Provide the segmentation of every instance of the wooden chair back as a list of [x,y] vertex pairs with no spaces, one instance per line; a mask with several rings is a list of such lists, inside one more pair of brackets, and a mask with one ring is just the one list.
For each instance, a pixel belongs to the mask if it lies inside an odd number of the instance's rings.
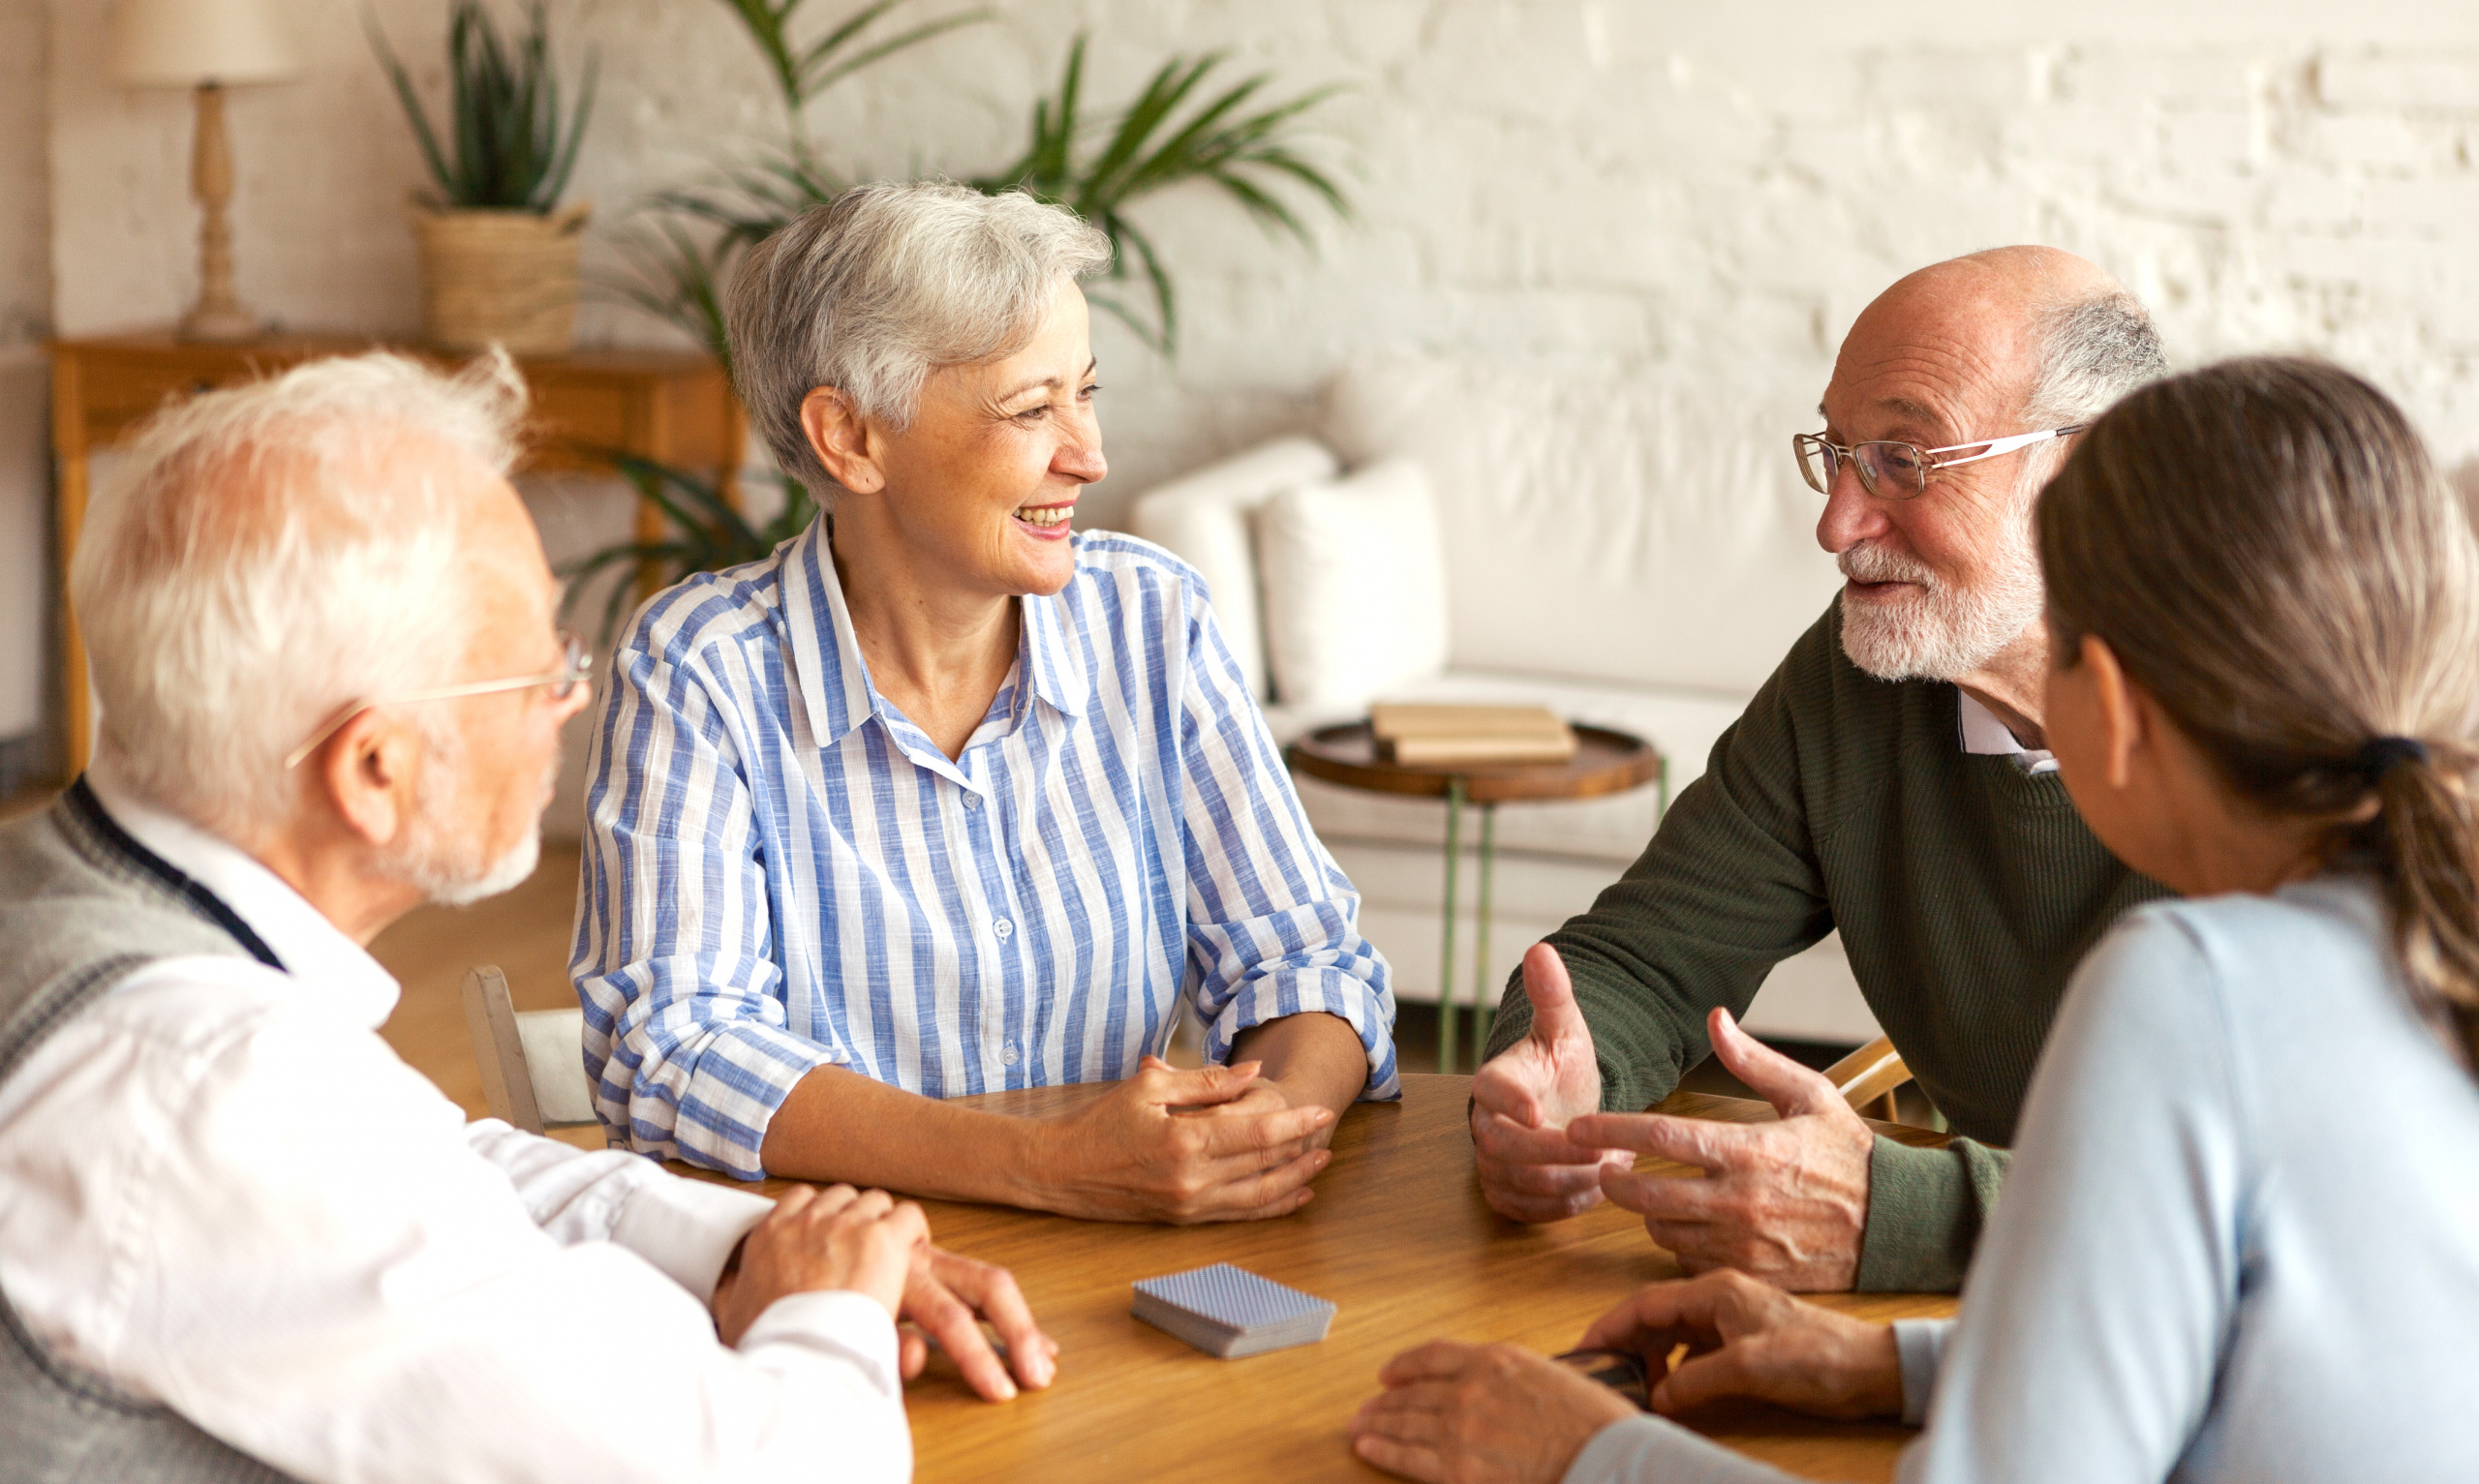
[[1823,1074],[1854,1109],[1866,1116],[1889,1122],[1896,1121],[1894,1092],[1913,1076],[1888,1038],[1881,1037],[1830,1066]]
[[597,1122],[581,1057],[582,1014],[576,1009],[519,1013],[514,1010],[505,976],[495,965],[470,968],[463,980],[463,997],[469,1031],[481,1071],[486,1101],[492,1114],[530,1134]]

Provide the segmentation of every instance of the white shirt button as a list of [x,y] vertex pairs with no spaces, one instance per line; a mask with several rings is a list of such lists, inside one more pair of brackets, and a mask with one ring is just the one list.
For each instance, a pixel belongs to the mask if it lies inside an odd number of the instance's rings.
[[1014,930],[1012,921],[1002,917],[995,920],[993,924],[993,931],[997,938],[1003,941],[1011,937]]
[[1017,1065],[1020,1059],[1020,1055],[1017,1045],[1012,1040],[1004,1044],[1001,1060],[1003,1064],[1011,1067]]
[[966,810],[974,810],[979,808],[981,804],[980,795],[969,790],[965,790],[962,803]]

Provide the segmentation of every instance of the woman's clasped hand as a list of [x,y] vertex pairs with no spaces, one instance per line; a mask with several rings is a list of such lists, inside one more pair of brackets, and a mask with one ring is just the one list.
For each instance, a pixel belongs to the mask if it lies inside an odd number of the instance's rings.
[[1309,1183],[1332,1159],[1326,1147],[1337,1116],[1323,1104],[1295,1105],[1255,1062],[1184,1071],[1147,1055],[1134,1075],[1076,1112],[1051,1124],[1049,1167],[1037,1172],[1052,1210],[1087,1219],[1157,1221],[1179,1224],[1279,1217],[1301,1209],[1314,1196]]

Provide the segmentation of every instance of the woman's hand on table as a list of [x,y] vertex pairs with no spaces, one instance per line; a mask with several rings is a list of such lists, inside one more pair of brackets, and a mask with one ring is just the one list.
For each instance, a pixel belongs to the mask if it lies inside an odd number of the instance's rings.
[[1101,1098],[1044,1126],[1037,1141],[1035,1166],[1025,1171],[1022,1203],[1083,1218],[1188,1224],[1278,1217],[1297,1211],[1312,1197],[1309,1182],[1331,1159],[1317,1143],[1336,1119],[1333,1110],[1321,1105],[1295,1105],[1279,1089],[1258,1089],[1257,1063],[1183,1071],[1148,1056],[1137,1073]]
[[[1821,1308],[1734,1270],[1718,1270],[1691,1280],[1648,1286],[1607,1314],[1586,1332],[1578,1348],[1631,1350],[1642,1356],[1655,1382],[1649,1399],[1655,1411],[1672,1414],[1723,1397],[1751,1397],[1811,1414],[1843,1420],[1902,1413],[1904,1401],[1898,1351],[1891,1325],[1863,1321]],[[1665,1376],[1668,1356],[1683,1344],[1690,1354]]]
[[1637,1408],[1613,1391],[1545,1357],[1511,1346],[1476,1346],[1439,1340],[1394,1356],[1379,1373],[1386,1390],[1364,1402],[1350,1425],[1353,1450],[1363,1462],[1408,1478],[1462,1484],[1556,1484],[1593,1436],[1611,1424],[1638,1415]]

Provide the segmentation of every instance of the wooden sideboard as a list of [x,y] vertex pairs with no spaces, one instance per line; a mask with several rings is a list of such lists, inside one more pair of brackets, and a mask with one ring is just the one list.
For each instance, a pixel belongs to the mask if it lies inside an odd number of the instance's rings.
[[[534,419],[526,469],[544,471],[608,469],[610,453],[621,452],[714,473],[727,485],[745,443],[746,421],[719,365],[700,352],[582,350],[560,356],[517,358],[532,394]],[[439,352],[366,337],[300,334],[221,345],[152,334],[64,340],[52,343],[56,523],[62,573],[78,538],[89,498],[89,454],[120,439],[168,401],[322,357],[385,348],[443,361]],[[92,750],[92,713],[83,646],[73,614],[64,613],[61,628],[66,768],[72,778],[85,767]],[[639,533],[659,535],[664,518],[653,506],[640,506]]]

